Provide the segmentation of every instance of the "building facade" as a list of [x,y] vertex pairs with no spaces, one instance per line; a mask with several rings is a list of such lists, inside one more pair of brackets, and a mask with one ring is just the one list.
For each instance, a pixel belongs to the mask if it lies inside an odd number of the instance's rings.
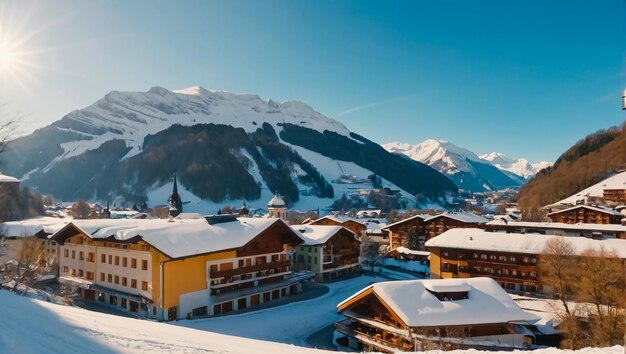
[[314,272],[318,281],[331,281],[360,274],[360,266],[359,262],[360,250],[360,242],[357,238],[355,233],[341,226],[307,225],[291,226],[301,234],[305,242],[295,247],[295,268],[299,270],[306,270]]
[[52,239],[60,244],[60,281],[78,287],[84,299],[98,302],[145,317],[166,320],[211,316],[229,313],[278,299],[302,291],[302,283],[314,275],[309,272],[295,274],[292,270],[293,247],[304,241],[280,219],[260,219],[244,218],[236,219],[233,214],[192,220],[177,220],[170,222],[163,220],[75,220],[52,235]]
[[620,224],[625,215],[612,209],[607,207],[583,205],[579,205],[549,213],[547,215],[551,222],[573,224],[579,223],[598,224]]

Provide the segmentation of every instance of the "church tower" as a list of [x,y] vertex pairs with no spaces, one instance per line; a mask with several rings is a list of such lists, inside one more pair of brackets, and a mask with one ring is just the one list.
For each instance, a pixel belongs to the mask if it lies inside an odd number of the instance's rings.
[[286,217],[287,209],[286,204],[282,198],[281,199],[276,193],[273,198],[269,201],[268,205],[269,217],[272,218],[279,218],[286,221]]
[[183,210],[182,205],[182,201],[178,193],[177,182],[177,178],[175,173],[174,175],[174,180],[172,193],[168,199],[169,209],[169,214],[171,217],[175,217],[179,215]]

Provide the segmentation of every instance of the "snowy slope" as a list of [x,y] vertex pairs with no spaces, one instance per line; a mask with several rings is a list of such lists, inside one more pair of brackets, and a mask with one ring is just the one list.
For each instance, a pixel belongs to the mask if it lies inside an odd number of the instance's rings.
[[585,189],[575,194],[557,202],[552,205],[567,204],[571,204],[573,205],[580,201],[585,202],[587,197],[602,197],[604,189],[626,189],[626,171],[614,175],[605,179],[600,182]]
[[502,170],[508,171],[527,179],[533,176],[539,171],[552,165],[552,163],[545,161],[534,163],[529,162],[528,160],[523,158],[515,159],[509,157],[501,153],[493,152],[488,154],[480,155],[480,159],[487,161],[498,168]]
[[[77,308],[52,304],[19,296],[0,290],[0,329],[0,352],[7,353],[143,353],[193,353],[244,354],[267,353],[278,354],[303,353],[320,354],[333,352],[284,344],[225,335],[163,323],[139,320],[93,312]],[[589,348],[573,352],[550,349],[531,351],[515,351],[520,354],[562,354],[567,353],[590,354],[623,354],[624,347],[616,346],[609,348]],[[489,353],[475,350],[456,350],[448,353],[454,354],[469,353],[475,354]],[[423,352],[433,354],[439,352]]]
[[382,145],[389,152],[405,155],[410,158],[428,165],[446,175],[454,181],[459,188],[471,191],[482,191],[521,186],[523,181],[521,177],[513,176],[507,171],[501,171],[469,150],[459,147],[447,141],[429,139],[416,145],[394,142]]
[[322,132],[327,129],[349,137],[349,131],[343,124],[322,115],[309,106],[299,101],[291,101],[278,103],[270,99],[265,100],[254,94],[238,94],[221,91],[208,90],[198,86],[186,89],[171,91],[161,87],[154,87],[146,92],[111,92],[95,103],[85,108],[71,112],[56,124],[60,129],[66,129],[83,134],[86,139],[63,144],[64,154],[53,162],[54,163],[99,147],[103,142],[113,139],[123,139],[131,149],[126,158],[136,155],[140,152],[146,135],[161,131],[174,124],[189,125],[204,123],[224,124],[242,128],[249,132],[255,131],[264,121],[276,126],[284,122],[297,124]]

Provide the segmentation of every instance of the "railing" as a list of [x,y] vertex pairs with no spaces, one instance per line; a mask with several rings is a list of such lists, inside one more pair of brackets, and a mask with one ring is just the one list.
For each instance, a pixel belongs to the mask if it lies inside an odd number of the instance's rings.
[[287,260],[280,260],[262,264],[254,265],[245,267],[228,270],[219,271],[215,272],[210,272],[209,276],[211,279],[220,278],[226,278],[234,276],[239,275],[267,270],[278,268],[287,267],[291,267],[291,261]]

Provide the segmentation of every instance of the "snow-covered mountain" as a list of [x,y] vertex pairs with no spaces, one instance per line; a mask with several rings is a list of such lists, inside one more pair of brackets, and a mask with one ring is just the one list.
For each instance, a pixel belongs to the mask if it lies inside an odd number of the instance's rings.
[[299,101],[280,102],[250,94],[237,94],[194,87],[174,92],[158,86],[146,92],[111,92],[90,106],[72,112],[50,125],[14,141],[10,152],[6,154],[4,171],[24,179],[26,184],[63,200],[87,199],[104,200],[110,194],[134,202],[162,203],[171,185],[171,176],[177,172],[182,190],[189,193],[186,200],[240,203],[242,199],[263,201],[277,191],[293,203],[300,201],[296,206],[303,209],[327,206],[349,188],[345,184],[332,182],[344,175],[356,176],[355,180],[363,181],[373,174],[380,176],[384,186],[400,190],[408,197],[418,194],[441,196],[456,189],[451,181],[427,166],[417,163],[409,163],[363,137],[350,132],[344,125],[317,112],[309,106]]
[[524,178],[508,171],[502,171],[487,161],[482,159],[476,154],[466,149],[457,146],[447,141],[429,139],[416,145],[394,142],[382,145],[387,151],[405,156],[428,165],[450,177],[459,188],[470,191],[486,191],[519,186],[524,182]]
[[493,165],[500,169],[514,173],[527,179],[533,176],[539,171],[552,165],[552,163],[545,161],[534,163],[529,162],[528,160],[523,158],[515,159],[509,157],[501,153],[493,152],[492,153],[486,154],[480,156],[481,159],[489,162]]

